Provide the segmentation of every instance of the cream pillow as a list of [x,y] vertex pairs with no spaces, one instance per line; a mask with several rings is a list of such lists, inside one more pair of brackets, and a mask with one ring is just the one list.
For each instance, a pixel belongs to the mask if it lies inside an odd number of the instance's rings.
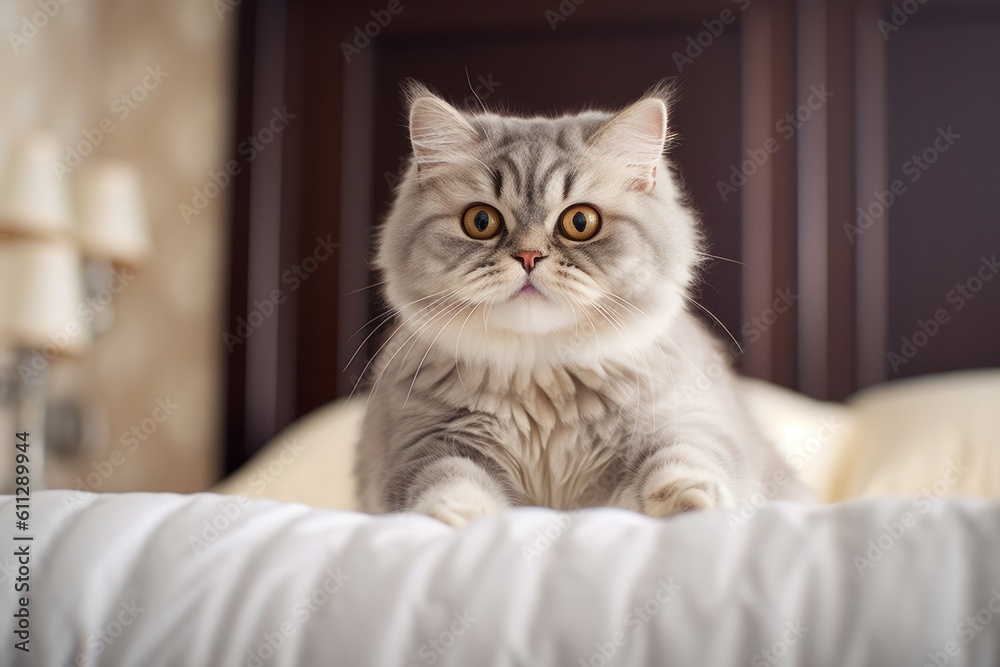
[[[750,412],[763,431],[772,438],[822,502],[835,502],[862,496],[940,494],[1000,497],[1000,370],[991,369],[929,376],[879,385],[858,393],[845,404],[819,401],[760,380],[742,378]],[[281,433],[244,466],[212,489],[218,492],[307,504],[329,509],[356,509],[352,471],[354,448],[366,399],[363,395],[329,404],[300,419]]]
[[925,376],[878,385],[858,393],[848,401],[854,415],[853,435],[843,446],[836,469],[831,471],[830,488],[833,499],[880,495],[964,495],[984,497],[1000,497],[1000,369],[979,370]]

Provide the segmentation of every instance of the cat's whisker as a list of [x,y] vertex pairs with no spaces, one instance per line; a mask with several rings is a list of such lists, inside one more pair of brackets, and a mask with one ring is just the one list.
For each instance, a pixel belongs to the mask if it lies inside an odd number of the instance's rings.
[[[664,327],[657,328],[658,333],[664,337],[670,344],[674,346],[681,355],[700,376],[705,374],[690,358],[678,344],[670,337]],[[648,315],[633,305],[629,304],[635,311],[648,319],[651,323],[655,323]],[[613,296],[624,301],[621,296],[615,295],[607,291],[606,294]],[[656,346],[659,347],[658,341]],[[671,366],[668,363],[668,368]],[[661,347],[661,354],[663,352]]]
[[667,362],[669,369],[669,360],[656,338],[656,336],[663,327],[650,317],[647,313],[619,295],[609,291],[603,291],[602,295],[612,299],[620,307],[626,307],[635,313],[646,319],[647,323],[642,325],[646,327],[652,334],[652,338],[664,361]]
[[712,259],[729,262],[742,266],[746,264],[740,261],[711,254],[699,251],[696,254],[700,256]]
[[576,307],[566,294],[563,294],[562,289],[558,294],[559,301],[561,306],[564,307],[564,304],[568,304],[571,310],[575,327],[574,328],[574,340],[580,340],[580,322],[578,317],[576,317]]
[[395,337],[398,332],[409,322],[420,315],[423,311],[429,308],[434,308],[443,300],[445,300],[460,290],[456,289],[437,299],[404,320],[389,336],[371,357],[366,364],[359,376],[359,378],[348,398],[348,402],[353,397],[361,383],[367,370],[378,357],[382,351]]
[[[609,303],[604,304],[605,308],[616,316],[616,320],[622,328],[626,330],[629,328],[623,318],[631,311],[625,310],[625,305],[614,300]],[[644,360],[650,379],[652,390],[652,371],[647,359],[641,346],[638,349]],[[648,325],[640,323],[640,326],[644,326],[653,333],[652,342],[656,344],[655,334],[659,332]],[[617,296],[607,291],[607,296]],[[645,315],[637,308],[631,305],[639,313]],[[667,361],[665,354],[663,359]],[[660,351],[663,354],[662,348]],[[620,309],[625,312],[617,310]]]
[[597,358],[600,359],[601,357],[601,344],[600,340],[599,333],[593,321],[590,317],[585,308],[583,304],[579,304],[582,312],[587,319],[591,326],[594,333],[597,344]]
[[469,71],[467,66],[465,66],[465,72],[467,80],[468,85],[473,94],[475,98],[479,103],[484,113],[488,113],[484,103],[478,93],[473,86],[470,79]]
[[563,287],[562,293],[580,308],[581,313],[586,317],[594,333],[597,344],[597,359],[602,359],[599,331],[594,322],[587,312],[588,305],[583,299],[587,299],[587,302],[592,302],[591,295],[580,293],[574,285],[570,284]]
[[463,387],[465,387],[464,379],[462,377],[460,368],[461,366],[459,358],[460,341],[465,328],[475,311],[479,306],[484,304],[500,287],[495,285],[485,298],[487,299],[477,302],[466,318],[461,327],[458,335],[456,339],[455,352],[455,366],[458,377]]
[[487,338],[487,342],[492,345],[493,343],[489,333],[488,323],[490,311],[493,305],[493,301],[491,300],[487,302],[487,305],[483,312],[483,319],[484,329]]
[[672,390],[676,390],[676,380],[673,371],[673,365],[660,344],[658,338],[663,327],[655,322],[652,318],[641,309],[622,297],[609,291],[604,291],[603,295],[612,299],[611,303],[616,304],[618,308],[629,309],[629,311],[642,316],[647,322],[637,322],[636,324],[645,328],[650,334],[650,338],[659,353],[670,376],[671,386]]
[[[423,324],[416,330],[396,349],[382,368],[378,376],[374,382],[366,404],[364,416],[366,417],[369,406],[376,393],[379,384],[382,378],[389,369],[394,359],[407,345],[412,340],[433,323],[448,313],[455,302],[446,302],[432,313],[429,320]],[[457,293],[461,289],[458,289],[454,291]],[[397,370],[397,379],[399,374]]]
[[[437,319],[441,316],[447,315],[457,303],[464,301],[464,298],[457,294],[465,287],[457,289],[455,293],[457,300],[446,304],[444,309],[438,312],[434,318],[422,325],[417,334],[421,333],[425,330]],[[400,377],[408,357],[410,353],[419,341],[419,337],[415,337],[411,335],[407,342],[412,338],[413,342],[400,361],[397,371],[396,380]]]
[[576,307],[571,300],[566,299],[570,306],[574,315],[574,321],[575,325],[574,336],[576,339],[580,339],[580,324],[579,319],[575,317]]
[[[641,407],[642,396],[641,389],[641,377],[635,356],[631,348],[628,344],[622,331],[607,310],[595,302],[594,308],[615,328],[626,347],[632,360],[636,381],[636,405],[635,418],[632,430],[630,434],[628,442],[631,443],[634,438],[637,429]],[[623,403],[623,407],[628,403]]]
[[381,281],[370,285],[356,289],[340,295],[340,299],[341,298],[355,294],[386,284],[389,281]]
[[[657,404],[656,395],[656,387],[654,381],[655,377],[648,360],[641,345],[638,349],[639,353],[643,360],[646,369],[651,398],[651,404],[655,406]],[[622,304],[613,301],[605,305],[610,313],[614,313],[618,322],[624,329],[628,328],[622,318],[623,315],[629,313],[626,310],[624,314],[619,312],[616,308],[623,308]],[[656,410],[652,408],[651,412],[653,416],[651,427],[655,432],[656,424]],[[672,384],[673,380],[672,370],[670,371]],[[669,369],[669,362],[666,367]],[[656,342],[654,337],[652,342]]]
[[353,338],[366,327],[377,320],[384,318],[382,322],[372,330],[366,338],[361,343],[345,366],[342,372],[346,372],[357,355],[372,336],[383,326],[406,308],[417,303],[447,292],[449,290],[444,290],[415,300],[398,308],[391,309],[387,312],[374,318],[363,325],[349,338],[345,342],[341,349]]
[[427,348],[417,367],[403,403],[402,408],[405,408],[415,385],[421,369],[431,351],[443,332],[471,301],[470,298],[458,303],[458,307],[450,319],[443,325],[435,336],[431,343]]
[[[641,399],[641,394],[637,370],[637,365],[633,356],[633,363],[636,369],[636,387],[622,403],[618,411],[618,417],[620,418],[625,408],[631,400],[632,395],[636,395],[637,407],[636,420],[633,426],[633,429],[630,435],[629,441],[630,443],[634,435],[638,420],[638,406]],[[619,335],[621,338],[621,334],[617,329],[613,322],[607,316],[600,307],[595,304],[593,306],[598,313],[608,321]]]
[[[441,296],[409,316],[394,329],[376,352],[368,361],[359,377],[359,383],[370,365],[377,357],[379,352],[392,340],[396,333],[402,329],[406,323],[414,318],[419,316],[426,310],[433,308],[458,290],[453,290],[448,294]],[[367,337],[361,344],[352,356],[344,370],[348,368],[367,341]],[[396,313],[397,315],[407,306],[405,306]],[[374,335],[374,330],[369,336]],[[355,389],[358,387],[356,383]]]
[[[343,350],[351,340],[363,331],[367,327],[378,320],[382,320],[369,335],[370,336],[388,321],[389,321],[402,310],[398,308],[392,308],[378,315],[362,325],[346,340],[340,349]],[[368,338],[362,341],[362,345],[367,342]],[[355,355],[358,354],[356,350]],[[346,370],[346,365],[344,370]]]
[[678,351],[690,365],[698,375],[706,380],[711,385],[713,389],[718,389],[718,388],[704,370],[699,367],[669,335],[665,330],[663,335]]
[[[652,404],[656,404],[656,394],[654,380],[654,374],[642,346],[637,348],[642,359],[647,372],[647,376]],[[601,306],[611,315],[612,315],[622,330],[627,331],[629,328],[623,317],[626,313],[619,312],[616,308],[616,304],[613,302]],[[652,341],[655,343],[655,336]]]
[[466,326],[474,313],[482,303],[481,302],[475,304],[473,308],[469,313],[463,323],[456,338],[455,353],[455,369],[458,378],[463,387],[466,387],[464,380],[461,374],[461,365],[459,357],[460,343],[462,335]]
[[699,303],[695,300],[684,295],[688,302],[698,307],[711,317],[717,324],[722,327],[730,338],[734,343],[742,355],[744,351],[741,345],[725,325],[706,307]]

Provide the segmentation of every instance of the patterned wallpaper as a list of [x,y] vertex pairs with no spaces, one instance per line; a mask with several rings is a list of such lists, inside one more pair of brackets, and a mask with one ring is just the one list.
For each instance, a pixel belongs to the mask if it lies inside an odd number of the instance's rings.
[[75,171],[102,157],[132,161],[141,173],[155,251],[147,265],[119,277],[114,301],[117,316],[113,326],[81,361],[62,363],[55,379],[55,390],[85,395],[97,430],[76,460],[49,457],[51,484],[97,491],[156,490],[191,491],[207,488],[216,479],[220,464],[224,314],[226,191],[208,201],[198,215],[186,222],[180,211],[225,163],[230,129],[230,61],[237,16],[231,12],[220,14],[210,0],[4,0],[0,5],[0,80],[5,84],[0,100],[0,158],[20,133],[41,129],[55,132],[66,146],[64,157],[71,182]]

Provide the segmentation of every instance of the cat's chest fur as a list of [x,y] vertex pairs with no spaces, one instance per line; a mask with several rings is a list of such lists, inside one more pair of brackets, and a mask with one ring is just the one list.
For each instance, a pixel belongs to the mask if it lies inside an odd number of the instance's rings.
[[506,468],[530,503],[562,509],[604,504],[613,489],[621,457],[632,429],[645,429],[646,419],[636,419],[636,387],[647,381],[615,364],[591,367],[540,365],[498,378],[487,366],[478,369],[467,366],[456,369],[464,381],[450,386],[450,403],[462,409],[491,416],[502,433],[488,453]]

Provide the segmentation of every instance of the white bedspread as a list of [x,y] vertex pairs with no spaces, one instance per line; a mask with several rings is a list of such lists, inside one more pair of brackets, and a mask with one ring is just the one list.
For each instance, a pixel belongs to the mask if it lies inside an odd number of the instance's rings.
[[[725,512],[701,512],[662,522],[610,508],[569,515],[536,509],[518,510],[482,520],[460,532],[416,515],[378,517],[208,494],[187,496],[160,494],[94,495],[51,491],[33,497],[30,531],[14,531],[13,499],[0,498],[3,637],[0,665],[248,666],[459,665],[809,665],[1000,665],[1000,503],[974,500],[879,499],[822,507],[769,503],[738,527]],[[15,545],[30,544],[30,654],[14,649],[17,602]],[[13,542],[14,533],[35,535],[33,542]]]

